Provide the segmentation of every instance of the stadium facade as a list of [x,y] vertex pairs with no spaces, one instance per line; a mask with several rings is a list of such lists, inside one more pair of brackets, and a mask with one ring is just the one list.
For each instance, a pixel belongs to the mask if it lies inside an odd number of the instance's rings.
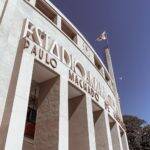
[[108,67],[106,68],[102,61],[85,38],[67,18],[48,0],[1,0],[0,3],[0,149],[3,150],[129,150],[125,128],[123,123],[119,100],[112,65],[110,53],[108,48],[105,49],[106,58]]

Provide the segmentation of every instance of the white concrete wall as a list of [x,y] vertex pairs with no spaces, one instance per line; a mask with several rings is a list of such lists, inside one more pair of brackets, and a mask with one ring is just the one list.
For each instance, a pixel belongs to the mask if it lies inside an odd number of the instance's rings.
[[[29,75],[29,78],[26,83],[28,85],[27,90],[29,89],[31,73],[32,73],[33,57],[26,53],[23,54],[29,56],[25,60],[25,57],[22,59],[22,47],[18,46],[21,37],[21,33],[23,25],[25,18],[30,19],[34,25],[39,27],[42,29],[54,39],[60,45],[66,48],[69,53],[84,66],[86,70],[91,72],[92,76],[99,80],[103,87],[103,92],[104,97],[100,97],[100,101],[96,102],[104,109],[104,98],[109,94],[114,101],[115,99],[114,95],[102,76],[99,73],[94,66],[77,46],[70,41],[56,26],[51,23],[46,19],[37,11],[30,6],[23,0],[9,0],[2,20],[0,24],[0,58],[1,56],[0,65],[0,86],[0,92],[0,125],[1,123],[0,136],[4,138],[0,138],[0,149],[3,149],[6,141],[6,149],[12,149],[21,150],[23,139],[23,133],[25,120],[25,116],[27,107],[27,102],[28,92],[23,92],[25,89],[23,84],[19,78],[23,79],[25,75]],[[61,62],[56,58],[58,63],[58,67],[54,71],[61,75],[61,80],[64,82],[60,83],[61,92],[60,104],[59,133],[59,150],[63,147],[67,150],[68,148],[68,137],[62,135],[68,135],[68,126],[67,117],[68,113],[67,109],[68,105],[67,100],[68,95],[67,91],[68,73],[69,68]],[[92,115],[91,96],[88,94],[86,94],[87,111],[88,117],[87,121],[88,123],[87,130],[89,133],[86,143],[90,142],[89,143],[87,150],[90,146],[90,150],[96,150],[94,131],[94,127],[92,121]],[[104,115],[106,126],[107,135],[111,140],[108,130],[107,132],[109,122],[108,121],[108,114]],[[18,128],[20,132],[18,134],[17,130],[16,119],[21,117],[21,119],[19,122],[20,127]],[[0,10],[2,13],[2,5],[6,1],[2,0]],[[29,65],[24,66],[24,61],[28,61]],[[17,132],[17,135],[13,137],[14,132]],[[80,38],[80,46],[83,44]],[[21,94],[25,95],[27,96],[23,98]],[[28,70],[24,75],[24,70],[26,70]],[[19,72],[19,69],[23,70],[22,72]],[[12,144],[12,138],[15,141]],[[111,112],[112,117],[114,112]],[[113,148],[110,145],[110,150]],[[17,146],[13,147],[15,143]],[[64,122],[63,126],[60,125]],[[22,62],[21,66],[20,65],[21,61]],[[18,92],[20,94],[18,97]],[[113,131],[116,133],[116,130]],[[118,129],[117,132],[118,135]]]
[[[90,70],[92,74],[92,76],[99,80],[102,85],[105,92],[101,92],[105,95],[109,94],[114,100],[114,96],[110,89],[105,81],[97,71],[93,64],[89,61],[85,55],[73,44],[72,43],[65,35],[47,20],[31,7],[25,3],[23,0],[19,1],[15,0],[10,2],[9,1],[6,11],[4,15],[4,19],[1,24],[0,29],[2,31],[1,33],[5,32],[1,37],[0,42],[1,40],[2,45],[5,45],[2,43],[7,43],[3,41],[7,41],[10,41],[11,45],[6,44],[5,46],[1,47],[0,46],[1,52],[1,56],[4,52],[8,52],[6,55],[6,59],[8,56],[8,54],[11,54],[11,58],[8,60],[12,62],[10,62],[8,67],[9,71],[8,79],[5,80],[7,84],[5,89],[7,90],[5,92],[7,96],[8,86],[12,70],[9,68],[12,68],[12,64],[14,64],[14,60],[16,53],[17,45],[20,38],[21,29],[23,24],[24,19],[27,18],[31,20],[35,26],[38,26],[51,36],[52,39],[56,40],[59,44],[60,45],[65,47],[70,54],[73,54],[74,58],[83,64],[86,70]],[[3,100],[2,111],[3,113],[6,97],[6,95]],[[9,51],[5,51],[8,47]],[[1,72],[7,72],[5,71],[1,70],[3,71]],[[4,36],[5,37],[7,38],[5,40]],[[9,36],[9,40],[8,40],[8,36]],[[11,51],[10,49],[11,46]]]

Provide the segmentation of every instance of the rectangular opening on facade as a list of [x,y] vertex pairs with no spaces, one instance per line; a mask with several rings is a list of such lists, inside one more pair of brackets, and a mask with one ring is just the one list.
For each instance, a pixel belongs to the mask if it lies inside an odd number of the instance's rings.
[[121,137],[124,135],[124,131],[120,128],[120,133]]
[[110,79],[107,73],[105,73],[105,79],[107,83],[108,81],[109,83]]
[[59,76],[41,64],[37,62],[35,62],[33,70],[32,81],[31,85],[30,92],[28,107],[27,111],[25,128],[24,137],[23,150],[29,150],[42,149],[46,150],[53,149],[58,149],[58,138],[59,132],[58,134],[59,126],[59,85],[60,83]]
[[123,131],[121,127],[119,128],[120,130],[121,140],[122,142],[123,150],[128,150],[128,146],[125,132]]
[[36,0],[35,7],[41,12],[49,19],[56,24],[56,21],[57,15],[52,9],[45,1],[46,0]]
[[110,130],[112,130],[112,128],[113,128],[115,124],[115,120],[112,120],[114,119],[110,116],[109,115],[109,120]]
[[102,112],[103,112],[102,108],[101,108],[94,102],[92,102],[92,106],[93,118],[94,126],[95,134],[96,148],[99,149],[103,149],[101,150],[107,149],[105,142],[106,139],[105,139],[107,135],[105,131],[107,131],[103,128],[105,128],[104,125],[104,120],[105,122]]
[[37,110],[37,101],[39,89],[38,83],[37,83],[34,81],[32,81],[31,87],[29,100],[27,114],[26,120],[25,133],[25,137],[29,138],[33,140],[34,139],[35,131],[36,120]]
[[96,55],[94,55],[94,59],[95,65],[98,70],[100,70],[102,67],[99,61],[99,60]]
[[70,84],[69,85],[69,96],[68,101],[69,99],[69,150],[89,150],[89,146],[88,131],[87,117],[86,100],[85,95],[79,90],[74,87]]
[[66,21],[62,19],[61,24],[61,28],[64,33],[73,41],[76,43],[77,43],[77,35],[75,31],[73,29]]
[[105,72],[105,79],[108,85],[112,88],[112,85],[111,80],[108,74]]
[[120,146],[119,143],[118,130],[117,132],[116,124],[115,120],[110,116],[109,117],[109,121],[111,136],[113,149],[115,150],[116,149],[120,149],[119,146]]

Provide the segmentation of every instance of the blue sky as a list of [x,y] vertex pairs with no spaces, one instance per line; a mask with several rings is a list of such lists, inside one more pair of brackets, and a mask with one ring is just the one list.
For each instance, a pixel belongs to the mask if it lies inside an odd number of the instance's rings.
[[[116,78],[118,86],[122,109],[123,114],[135,115],[141,118],[150,123],[150,1],[148,0],[90,0],[51,0],[66,16],[70,21],[74,23],[77,28],[84,34],[86,38],[91,44],[99,54],[102,59],[103,55],[103,51],[102,49],[105,45],[105,43],[99,43],[95,41],[96,37],[105,30],[109,33],[109,43],[110,43],[112,59]],[[122,76],[122,80],[118,79]]]

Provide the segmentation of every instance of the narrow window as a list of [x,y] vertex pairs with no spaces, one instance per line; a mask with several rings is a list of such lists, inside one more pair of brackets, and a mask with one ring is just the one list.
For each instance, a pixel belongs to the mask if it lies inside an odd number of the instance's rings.
[[61,28],[64,33],[72,40],[76,43],[77,43],[77,34],[76,33],[68,23],[64,20],[62,20],[61,24]]
[[94,56],[94,60],[96,68],[99,70],[101,69],[101,66],[99,60],[95,54]]
[[56,21],[57,15],[47,3],[43,0],[36,0],[36,2],[35,7],[39,10],[49,19],[56,24]]
[[108,83],[110,80],[107,74],[105,74],[105,79]]
[[105,74],[105,79],[110,88],[112,88],[112,83],[110,78],[108,74],[106,72]]

